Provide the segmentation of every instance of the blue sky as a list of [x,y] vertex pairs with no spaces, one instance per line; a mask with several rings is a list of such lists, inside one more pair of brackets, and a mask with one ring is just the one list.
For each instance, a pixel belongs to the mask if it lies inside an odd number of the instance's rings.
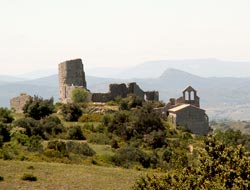
[[209,58],[214,58],[226,60],[250,61],[250,0],[244,0],[0,0],[0,65],[5,68],[0,70],[0,74],[14,75],[41,69],[50,69],[57,68],[57,64],[67,59],[82,58],[87,68],[102,67],[127,67],[151,60]]

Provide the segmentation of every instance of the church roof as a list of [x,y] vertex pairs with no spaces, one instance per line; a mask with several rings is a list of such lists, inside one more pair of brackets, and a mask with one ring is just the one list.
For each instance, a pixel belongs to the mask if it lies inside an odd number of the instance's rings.
[[171,112],[175,112],[174,113],[179,111],[188,107],[192,107],[196,109],[201,110],[205,112],[205,110],[199,108],[190,104],[183,104],[181,105],[180,105],[176,107],[172,108],[167,111]]

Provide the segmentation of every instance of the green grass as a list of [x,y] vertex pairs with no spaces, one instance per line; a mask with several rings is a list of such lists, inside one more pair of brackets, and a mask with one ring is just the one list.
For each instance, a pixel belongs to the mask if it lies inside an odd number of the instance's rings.
[[[135,170],[131,170],[118,168],[108,167],[77,165],[66,164],[52,163],[41,162],[11,161],[6,161],[0,160],[0,176],[4,176],[4,181],[0,182],[0,189],[7,190],[52,190],[56,189],[61,190],[67,189],[74,190],[120,190],[126,190],[131,189],[131,187],[134,183],[137,177],[143,173]],[[34,182],[25,181],[21,180],[24,173],[29,173],[31,172],[28,168],[31,164],[34,168],[32,174],[37,177],[38,180]]]

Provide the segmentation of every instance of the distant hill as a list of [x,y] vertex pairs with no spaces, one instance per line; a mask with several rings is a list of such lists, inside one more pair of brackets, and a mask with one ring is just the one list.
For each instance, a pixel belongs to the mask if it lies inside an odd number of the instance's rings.
[[[250,78],[216,77],[202,77],[179,70],[170,68],[164,71],[161,76],[155,78],[137,79],[139,78],[129,79],[102,78],[100,77],[86,76],[87,86],[92,92],[107,92],[110,83],[126,83],[134,81],[138,83],[143,90],[158,90],[160,93],[160,99],[166,102],[172,97],[176,98],[182,96],[182,91],[186,86],[190,85],[196,88],[201,99],[201,106],[206,109],[210,117],[210,118],[223,119],[223,118],[232,119],[250,120]],[[0,81],[0,106],[9,106],[9,100],[13,97],[25,92],[31,95],[38,95],[47,98],[53,96],[56,102],[58,99],[58,75],[52,75],[52,76],[31,80],[8,83]]]
[[107,77],[128,79],[136,77],[137,78],[157,78],[161,76],[166,69],[174,68],[180,70],[200,76],[207,77],[250,77],[250,72],[249,74],[250,66],[250,62],[230,61],[226,61],[215,59],[190,59],[186,60],[157,60],[145,62],[140,64],[133,67],[123,69],[123,70],[115,68],[101,69],[96,68],[91,70],[91,75],[98,76]]

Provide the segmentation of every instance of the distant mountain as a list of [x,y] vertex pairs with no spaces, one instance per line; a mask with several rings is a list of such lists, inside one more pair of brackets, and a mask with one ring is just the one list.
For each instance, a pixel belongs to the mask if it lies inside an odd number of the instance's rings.
[[38,70],[31,72],[22,74],[17,77],[24,78],[26,78],[27,81],[28,79],[31,80],[39,78],[47,77],[53,75],[55,75],[57,72],[57,68],[53,68],[55,69],[50,69]]
[[[131,79],[125,79],[103,78],[90,76],[86,75],[87,87],[92,92],[107,92],[109,84],[114,83],[121,83],[136,82],[145,90],[158,90],[160,93],[160,99],[166,102],[172,97],[177,98],[182,96],[182,90],[187,86],[192,85],[198,92],[198,96],[200,96],[202,108],[207,109],[210,118],[223,119],[221,118],[233,119],[250,120],[250,78],[216,77],[202,77],[180,70],[171,68],[162,72],[160,76],[156,78],[151,78],[141,79],[137,78]],[[40,78],[39,79],[14,82],[6,84],[4,81],[2,84],[0,80],[0,106],[9,106],[9,100],[13,97],[25,92],[31,95],[38,95],[47,98],[53,96],[56,102],[58,99],[58,75],[52,75],[52,76]]]
[[0,84],[8,83],[22,81],[26,80],[28,79],[20,77],[16,77],[5,75],[0,75]]
[[105,77],[108,76],[114,78],[120,77],[118,78],[128,79],[136,77],[137,78],[157,78],[161,76],[166,69],[172,68],[180,70],[200,76],[207,77],[250,77],[250,72],[249,74],[250,66],[250,62],[229,61],[225,61],[216,59],[190,59],[188,60],[158,60],[145,62],[130,68],[124,69],[120,71],[114,68],[109,68],[108,70],[98,71],[98,75],[95,75],[95,70],[91,73],[92,75]]

